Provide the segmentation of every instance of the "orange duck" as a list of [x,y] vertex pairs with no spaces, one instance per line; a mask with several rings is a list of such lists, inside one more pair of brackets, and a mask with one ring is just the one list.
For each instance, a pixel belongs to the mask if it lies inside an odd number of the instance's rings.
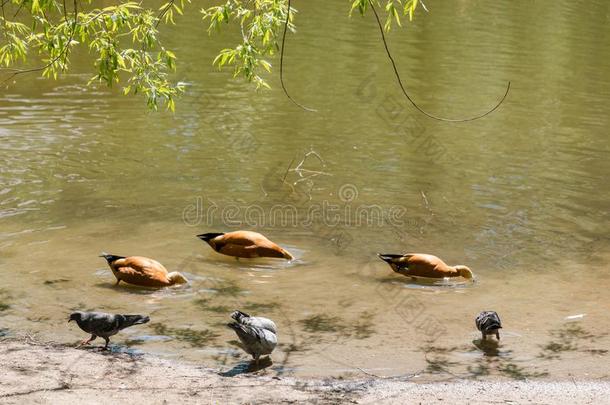
[[392,269],[396,272],[406,276],[413,277],[439,278],[452,277],[462,277],[466,279],[473,279],[473,272],[466,266],[461,265],[449,266],[439,258],[433,255],[412,253],[403,255],[393,254],[377,254],[380,258],[389,264]]
[[169,273],[165,267],[160,263],[152,259],[138,256],[124,257],[103,253],[100,257],[104,257],[107,260],[108,264],[117,280],[116,286],[122,281],[133,285],[151,287],[162,287],[180,284],[188,283],[188,281],[180,272],[173,272]]
[[282,258],[292,260],[293,256],[288,252],[261,234],[256,232],[246,231],[236,231],[227,233],[207,233],[196,236],[206,242],[217,252],[223,254],[239,258],[254,258],[261,257]]

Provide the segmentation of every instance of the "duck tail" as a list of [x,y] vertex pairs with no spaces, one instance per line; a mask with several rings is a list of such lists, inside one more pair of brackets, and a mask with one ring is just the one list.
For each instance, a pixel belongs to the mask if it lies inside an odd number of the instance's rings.
[[245,319],[250,318],[250,315],[246,313],[242,312],[238,310],[235,310],[231,315],[231,317],[239,323],[242,324]]
[[168,277],[169,281],[173,284],[187,284],[190,282],[179,272],[169,272]]

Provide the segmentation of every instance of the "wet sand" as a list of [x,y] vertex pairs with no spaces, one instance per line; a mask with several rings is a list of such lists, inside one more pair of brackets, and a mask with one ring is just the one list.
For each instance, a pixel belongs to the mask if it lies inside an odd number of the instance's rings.
[[297,402],[320,403],[435,403],[439,402],[481,404],[495,403],[596,404],[607,403],[610,392],[609,378],[590,380],[575,379],[563,380],[531,379],[522,381],[506,380],[494,378],[482,379],[453,379],[428,383],[417,382],[418,376],[410,375],[388,378],[364,374],[336,378],[316,379],[297,378],[272,375],[264,369],[248,373],[223,373],[191,363],[173,361],[146,354],[137,354],[102,352],[96,348],[78,349],[59,344],[38,342],[28,338],[6,338],[0,342],[0,371],[4,377],[0,389],[0,402],[9,404],[24,403],[113,403],[124,400],[134,404],[181,403],[291,403]]

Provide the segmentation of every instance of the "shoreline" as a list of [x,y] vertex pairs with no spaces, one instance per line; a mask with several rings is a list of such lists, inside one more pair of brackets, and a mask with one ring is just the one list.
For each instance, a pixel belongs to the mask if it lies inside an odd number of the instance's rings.
[[165,359],[153,355],[104,352],[95,349],[78,349],[61,344],[35,341],[30,338],[9,337],[0,340],[0,370],[4,377],[0,389],[0,402],[9,404],[26,402],[49,403],[107,403],[128,400],[132,403],[160,403],[167,402],[198,403],[289,403],[298,402],[333,403],[426,403],[444,401],[452,403],[488,403],[494,399],[498,402],[572,404],[602,403],[610,393],[610,380],[563,380],[541,379],[522,380],[476,379],[455,379],[439,382],[417,382],[409,375],[392,378],[379,378],[369,375],[352,378],[306,378],[271,376],[263,370],[231,376],[220,374],[215,370],[192,363]]

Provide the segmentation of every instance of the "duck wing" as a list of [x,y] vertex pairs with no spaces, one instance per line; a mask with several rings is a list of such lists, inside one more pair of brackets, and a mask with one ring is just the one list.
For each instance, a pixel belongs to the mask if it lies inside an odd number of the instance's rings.
[[148,258],[135,256],[119,260],[113,263],[113,267],[117,273],[121,274],[121,279],[128,283],[140,285],[160,286],[169,284],[168,273],[167,269],[160,263],[154,260]]
[[408,269],[408,274],[421,277],[432,277],[432,278],[455,273],[456,271],[445,263],[444,261],[434,255],[410,253],[403,256],[404,258],[401,263],[403,264],[404,268]]

